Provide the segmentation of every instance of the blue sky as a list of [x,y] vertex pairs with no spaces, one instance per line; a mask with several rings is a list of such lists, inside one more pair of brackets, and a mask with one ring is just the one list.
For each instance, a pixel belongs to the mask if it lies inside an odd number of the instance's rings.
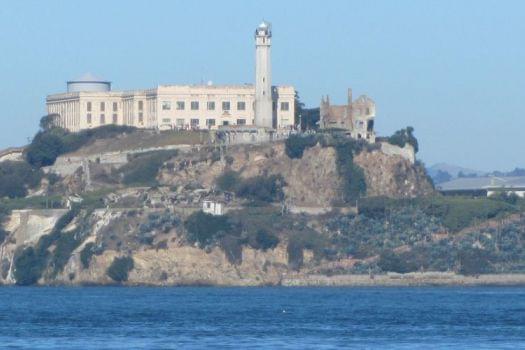
[[114,89],[150,88],[160,83],[185,84],[211,80],[217,83],[252,83],[254,72],[253,30],[262,19],[272,22],[274,32],[272,59],[274,84],[293,84],[308,107],[318,106],[322,95],[329,94],[333,103],[344,103],[347,87],[353,87],[355,97],[365,92],[377,102],[376,128],[383,136],[407,125],[413,125],[421,145],[420,158],[428,164],[444,161],[482,170],[510,169],[516,166],[525,167],[523,152],[525,148],[525,20],[525,1],[326,1],[74,1],[2,1],[0,9],[0,118],[4,126],[0,132],[0,148],[22,144],[36,131],[40,117],[45,113],[45,95],[65,90],[65,81],[89,72],[113,81]]

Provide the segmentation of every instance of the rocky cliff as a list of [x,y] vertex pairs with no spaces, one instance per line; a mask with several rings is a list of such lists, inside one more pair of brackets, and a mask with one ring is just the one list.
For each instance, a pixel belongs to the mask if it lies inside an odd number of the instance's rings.
[[[273,144],[186,148],[166,158],[156,173],[156,186],[128,186],[123,181],[122,167],[132,158],[120,155],[121,164],[79,159],[77,169],[72,169],[65,155],[56,164],[68,164],[68,174],[55,184],[46,183],[40,191],[67,196],[72,194],[85,199],[78,214],[65,227],[54,227],[67,210],[47,211],[13,211],[5,227],[10,232],[0,247],[1,274],[0,283],[11,284],[17,282],[15,270],[27,269],[40,284],[103,284],[116,282],[106,273],[117,257],[132,257],[133,264],[122,281],[132,284],[175,284],[254,285],[279,284],[289,276],[303,277],[323,271],[351,268],[358,260],[341,254],[327,258],[335,241],[324,218],[316,215],[292,214],[296,212],[325,213],[334,210],[332,216],[351,210],[353,203],[342,203],[341,195],[342,177],[336,149],[318,144],[305,149],[301,158],[289,159],[283,142]],[[203,245],[191,241],[184,223],[191,214],[200,209],[203,200],[221,198],[216,179],[227,170],[237,173],[241,180],[277,175],[283,178],[283,198],[262,208],[250,209],[242,198],[230,198],[227,207],[229,224],[237,233],[223,232],[211,243]],[[377,147],[373,149],[364,149],[354,157],[354,163],[362,169],[365,176],[367,195],[403,198],[429,194],[433,190],[423,170],[401,151],[392,155],[392,147],[387,153]],[[275,244],[266,248],[259,240],[262,231],[274,236]]]

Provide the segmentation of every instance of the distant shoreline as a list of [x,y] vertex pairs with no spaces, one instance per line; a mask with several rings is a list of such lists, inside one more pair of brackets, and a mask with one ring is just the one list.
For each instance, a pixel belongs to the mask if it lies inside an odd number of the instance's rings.
[[292,277],[283,279],[282,285],[287,286],[339,286],[372,287],[376,286],[381,287],[390,286],[395,287],[408,286],[406,287],[417,286],[525,286],[525,273],[509,274],[487,274],[476,276],[466,276],[448,272],[416,272],[404,274],[390,273],[382,275],[376,275],[372,278],[368,275],[338,275],[330,276],[316,275],[302,276],[299,278]]
[[[380,287],[465,287],[488,286],[500,287],[517,286],[525,286],[525,273],[507,274],[486,274],[477,276],[465,276],[447,272],[417,272],[404,274],[391,273],[380,275],[376,275],[372,278],[368,275],[336,275],[332,276],[295,274],[285,276],[277,283],[255,283],[241,279],[236,283],[222,283],[215,281],[184,281],[169,283],[144,283],[134,280],[129,281],[122,284],[114,283],[57,283],[33,285],[37,287],[109,287],[113,286],[130,287],[254,287]],[[0,287],[16,287],[16,284],[0,284]]]

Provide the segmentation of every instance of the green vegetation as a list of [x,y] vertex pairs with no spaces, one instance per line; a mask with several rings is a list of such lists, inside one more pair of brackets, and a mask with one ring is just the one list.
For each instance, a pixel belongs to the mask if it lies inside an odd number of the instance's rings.
[[512,205],[506,202],[488,198],[478,198],[454,196],[439,196],[426,197],[410,199],[393,199],[381,197],[361,199],[359,203],[359,210],[361,214],[370,217],[384,216],[396,209],[400,207],[409,207],[418,208],[428,215],[439,219],[446,228],[453,232],[457,232],[476,223],[477,222],[500,217],[508,214],[518,212],[521,207]]
[[275,248],[279,243],[279,238],[275,235],[267,231],[266,229],[260,228],[254,233],[256,234],[251,236],[252,239],[248,242],[251,247],[255,249],[266,251],[266,250]]
[[91,242],[85,245],[80,254],[80,259],[82,264],[82,268],[87,269],[89,266],[93,255],[95,255],[95,243]]
[[366,183],[363,169],[353,163],[353,157],[361,151],[361,145],[355,141],[350,139],[346,139],[336,144],[335,148],[337,156],[337,166],[338,172],[342,179],[343,186],[342,191],[343,201],[347,203],[351,202],[365,195],[366,193]]
[[288,157],[293,159],[296,158],[302,158],[305,149],[315,146],[319,141],[318,135],[310,135],[290,135],[290,137],[286,139],[285,144],[285,151]]
[[249,200],[253,202],[264,202],[268,203],[281,201],[284,195],[282,189],[285,183],[281,175],[271,175],[269,176],[259,176],[247,179],[239,183],[235,191],[238,196]]
[[110,278],[116,282],[124,282],[128,280],[128,276],[130,271],[134,268],[134,262],[133,258],[129,256],[123,257],[116,257],[108,268],[106,273]]
[[81,131],[76,133],[72,133],[64,129],[56,127],[51,127],[49,122],[44,117],[41,122],[41,129],[34,137],[26,152],[26,158],[29,164],[36,167],[48,166],[54,164],[57,157],[63,154],[75,151],[97,139],[110,138],[114,137],[119,134],[132,132],[137,129],[127,126],[123,126],[109,125]]
[[491,257],[489,252],[483,249],[473,247],[461,249],[458,253],[458,260],[460,266],[458,272],[464,275],[478,275],[483,273],[487,273],[491,271]]
[[187,238],[190,243],[197,243],[200,247],[204,247],[216,242],[228,232],[232,229],[231,225],[226,216],[216,216],[205,213],[201,211],[197,211],[188,217],[184,224],[186,229],[188,232]]
[[162,165],[171,158],[177,155],[177,150],[164,150],[162,151],[156,151],[137,154],[131,158],[129,162],[118,170],[122,177],[122,181],[125,185],[132,186],[154,186],[158,185],[156,177]]
[[[504,225],[498,228],[495,223],[509,214],[520,210],[519,204],[514,206],[501,200],[483,198],[451,197],[435,196],[437,197],[402,200],[379,198],[361,199],[359,205],[359,215],[340,216],[335,215],[327,219],[325,229],[330,235],[329,241],[338,256],[351,256],[360,260],[378,255],[377,264],[367,264],[373,269],[403,273],[415,271],[455,271],[468,275],[476,275],[489,272],[525,272],[525,218]],[[476,228],[475,223],[486,222],[487,219],[495,220],[492,224]],[[398,251],[394,249],[403,247]]]
[[[35,247],[27,247],[18,251],[15,255],[14,264],[14,276],[17,284],[22,285],[28,285],[36,283],[41,276],[48,265],[52,267],[52,273],[55,274],[62,270],[69,258],[72,252],[81,242],[79,232],[80,229],[67,233],[62,232],[67,225],[72,222],[79,213],[79,208],[75,207],[58,220],[50,234],[41,237]],[[50,253],[49,248],[55,244],[55,249]]]
[[24,197],[28,194],[28,189],[36,187],[40,182],[43,176],[42,172],[38,169],[34,168],[25,162],[6,161],[0,163],[0,198],[8,197],[9,198],[15,198]]
[[398,147],[403,147],[407,144],[410,144],[414,149],[415,153],[419,152],[419,147],[418,142],[413,133],[415,128],[409,126],[409,127],[397,131],[391,136],[387,140],[390,144],[400,146]]
[[246,199],[254,203],[269,203],[282,201],[284,195],[282,189],[285,184],[281,175],[258,176],[246,179],[241,179],[238,173],[228,170],[216,179],[217,188],[223,191],[233,192],[238,196]]
[[375,145],[370,145],[363,141],[357,141],[350,138],[343,133],[335,130],[326,130],[322,133],[307,135],[292,135],[286,140],[285,147],[286,154],[291,158],[301,158],[306,149],[314,146],[319,143],[324,147],[332,147],[336,150],[337,160],[336,158],[338,172],[342,179],[342,192],[341,201],[345,203],[350,203],[366,194],[366,183],[363,170],[353,162],[354,156],[360,153],[364,148],[368,148],[372,149],[376,147]]
[[216,180],[216,184],[218,189],[224,191],[231,192],[235,192],[236,188],[236,187],[241,181],[240,174],[232,170],[225,170]]

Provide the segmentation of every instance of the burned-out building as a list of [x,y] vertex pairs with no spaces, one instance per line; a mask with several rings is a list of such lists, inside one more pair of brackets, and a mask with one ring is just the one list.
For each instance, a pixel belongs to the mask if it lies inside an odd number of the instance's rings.
[[352,99],[352,90],[348,88],[348,100],[346,105],[331,105],[330,100],[328,96],[322,98],[320,108],[320,128],[325,129],[343,129],[347,131],[350,136],[355,139],[364,139],[371,143],[375,142],[374,122],[375,116],[375,102],[369,97],[365,95],[361,95],[355,100]]

